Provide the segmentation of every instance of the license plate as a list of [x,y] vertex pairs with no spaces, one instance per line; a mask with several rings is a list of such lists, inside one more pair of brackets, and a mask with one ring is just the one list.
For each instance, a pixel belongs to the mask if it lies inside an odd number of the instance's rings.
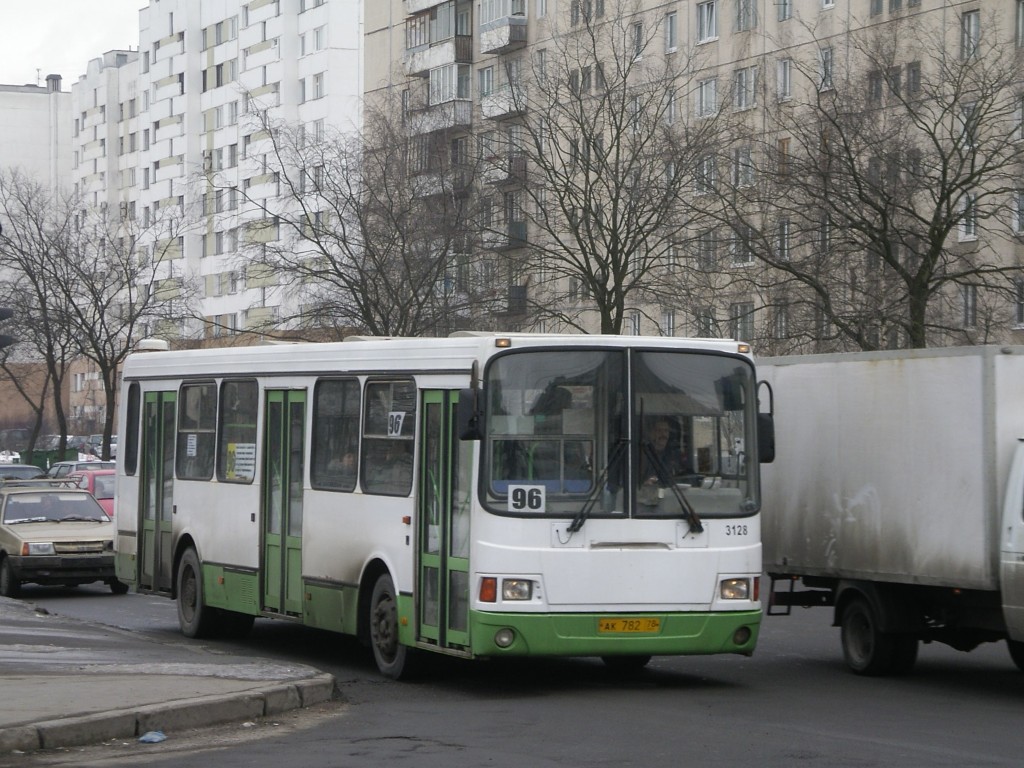
[[660,619],[652,617],[639,617],[637,618],[602,618],[598,620],[598,633],[654,633],[660,631]]

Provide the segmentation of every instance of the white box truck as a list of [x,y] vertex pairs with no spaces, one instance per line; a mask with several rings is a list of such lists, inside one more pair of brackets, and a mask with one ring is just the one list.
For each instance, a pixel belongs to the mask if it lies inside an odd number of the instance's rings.
[[762,359],[758,373],[769,384],[774,403],[777,450],[774,464],[762,467],[764,567],[772,582],[768,614],[788,613],[792,606],[832,606],[846,664],[856,673],[873,675],[906,673],[914,666],[920,642],[937,641],[967,652],[984,642],[1006,640],[1013,662],[1024,671],[1024,347],[989,346]]

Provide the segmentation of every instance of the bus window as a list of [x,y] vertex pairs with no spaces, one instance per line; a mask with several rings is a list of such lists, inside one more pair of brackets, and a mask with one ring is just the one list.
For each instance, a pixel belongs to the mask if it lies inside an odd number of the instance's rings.
[[129,386],[126,411],[125,440],[121,449],[124,462],[124,470],[127,475],[133,475],[137,472],[139,448],[139,434],[141,407],[140,387],[138,383],[133,383]]
[[360,388],[357,379],[347,380],[322,380],[317,383],[314,396],[314,412],[312,437],[311,482],[313,488],[343,491],[355,490],[358,459]]
[[416,387],[412,381],[368,382],[366,389],[361,466],[362,489],[368,493],[405,496],[411,492],[413,472],[413,443],[416,419]]
[[220,428],[218,433],[217,474],[218,480],[226,482],[251,483],[255,477],[256,457],[257,419],[259,405],[257,381],[246,381],[224,381],[221,386]]
[[214,448],[217,404],[216,385],[212,383],[207,384],[185,385],[181,387],[177,438],[176,463],[177,476],[182,479],[196,479],[207,480],[212,478],[214,465]]

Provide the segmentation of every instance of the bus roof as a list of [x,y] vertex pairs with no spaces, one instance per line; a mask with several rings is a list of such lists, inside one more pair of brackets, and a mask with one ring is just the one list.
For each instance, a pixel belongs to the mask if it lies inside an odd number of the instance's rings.
[[470,331],[456,333],[448,337],[352,337],[341,342],[272,343],[263,345],[167,351],[139,351],[128,356],[123,367],[123,379],[128,380],[144,378],[195,378],[258,373],[278,369],[284,364],[295,375],[336,372],[342,362],[345,369],[369,372],[389,372],[397,369],[430,372],[470,371],[473,362],[482,362],[498,351],[528,347],[623,348],[633,347],[722,352],[748,354],[750,346],[734,340],[612,335],[509,333]]

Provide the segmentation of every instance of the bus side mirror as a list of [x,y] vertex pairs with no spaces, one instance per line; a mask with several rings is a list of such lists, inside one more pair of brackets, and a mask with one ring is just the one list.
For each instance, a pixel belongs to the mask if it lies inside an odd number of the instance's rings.
[[773,415],[769,413],[757,413],[757,420],[758,444],[758,455],[760,463],[773,463],[775,456],[775,443],[774,420]]
[[480,390],[473,388],[460,389],[456,412],[458,439],[465,441],[482,440],[484,435],[484,419],[483,414],[479,407],[479,403],[483,401]]

